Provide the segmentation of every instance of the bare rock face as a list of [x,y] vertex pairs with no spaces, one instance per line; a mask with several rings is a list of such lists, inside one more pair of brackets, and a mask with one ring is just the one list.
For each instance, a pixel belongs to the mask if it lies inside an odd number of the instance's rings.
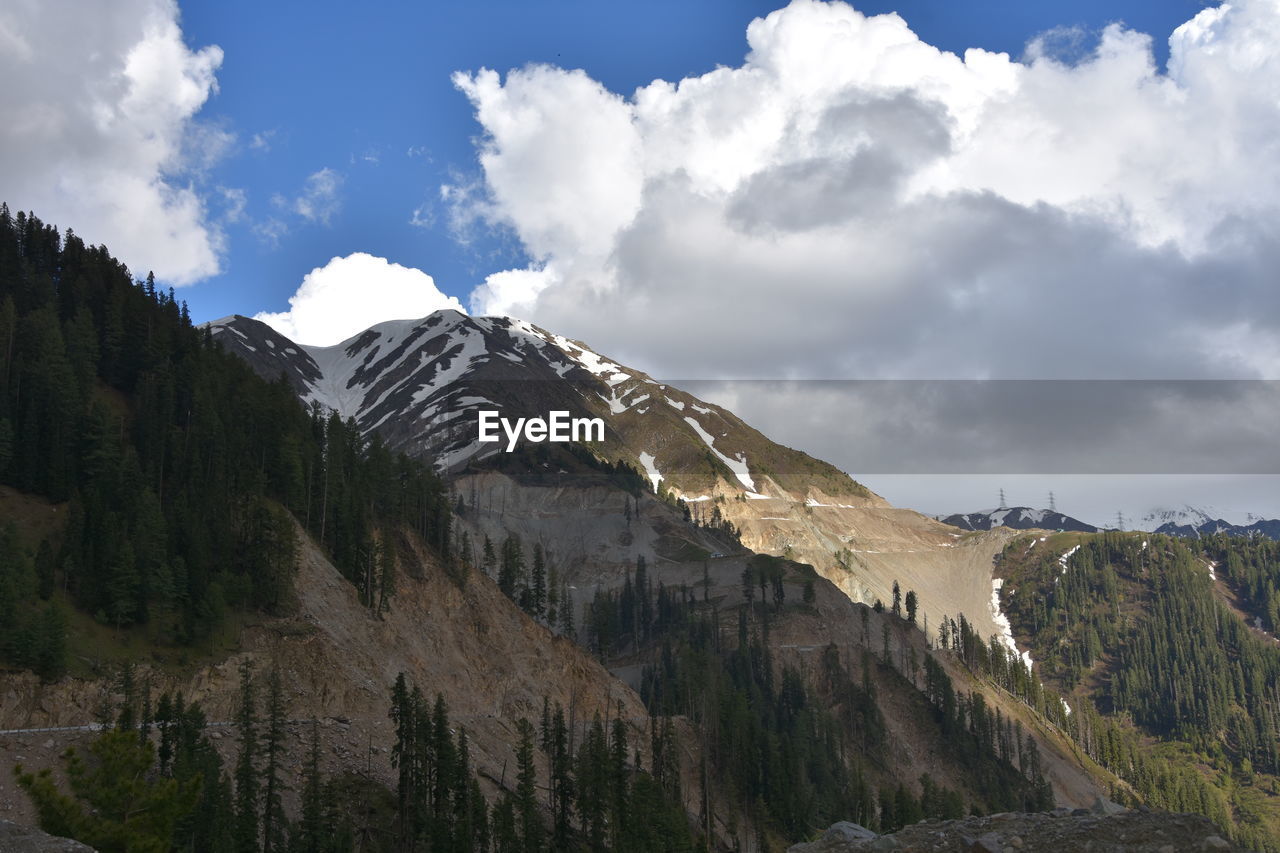
[[[793,845],[787,853],[863,853],[867,851],[909,851],[916,853],[955,853],[1018,853],[1043,850],[1058,851],[1091,850],[1100,853],[1181,853],[1185,851],[1237,851],[1241,849],[1224,838],[1208,819],[1198,815],[1129,810],[1100,799],[1093,809],[1059,810],[1049,813],[1010,813],[948,821],[924,821],[888,835],[877,836],[853,824],[835,824],[819,841]],[[844,832],[844,827],[854,827],[867,835]]]
[[52,836],[38,830],[25,827],[8,821],[0,820],[0,849],[6,853],[95,853],[94,849],[75,840]]
[[866,840],[873,840],[878,837],[876,833],[858,824],[846,821],[834,823],[824,834],[823,842],[840,843],[847,843]]

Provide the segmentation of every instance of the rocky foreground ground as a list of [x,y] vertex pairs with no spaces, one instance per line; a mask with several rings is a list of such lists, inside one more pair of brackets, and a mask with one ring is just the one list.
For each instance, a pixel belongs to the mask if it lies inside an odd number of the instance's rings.
[[1007,813],[949,821],[927,820],[887,835],[879,835],[858,825],[844,821],[831,826],[820,840],[791,846],[788,853],[854,853],[858,851],[895,851],[902,853],[1032,853],[1039,850],[1054,853],[1120,853],[1181,853],[1193,851],[1236,851],[1240,849],[1224,838],[1208,818],[1197,815],[1127,809],[1100,798],[1092,809],[1059,809],[1045,813]]
[[0,819],[0,850],[4,853],[94,853],[92,848],[73,840],[52,836],[38,830]]

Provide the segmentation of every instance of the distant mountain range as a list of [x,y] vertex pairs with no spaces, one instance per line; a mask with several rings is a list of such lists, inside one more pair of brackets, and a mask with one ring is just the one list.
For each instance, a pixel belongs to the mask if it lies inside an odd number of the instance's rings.
[[[1180,508],[1158,508],[1146,513],[1134,528],[1164,534],[1189,538],[1199,538],[1216,534],[1246,537],[1259,536],[1280,540],[1280,520],[1249,515],[1243,525],[1224,520],[1214,508],[1199,508],[1186,505]],[[966,530],[991,530],[996,528],[1061,530],[1079,532],[1097,532],[1105,529],[1055,511],[1025,507],[1002,507],[961,514],[955,514],[940,518],[941,522]]]
[[1192,538],[1199,538],[1220,533],[1235,536],[1263,536],[1273,539],[1280,539],[1280,519],[1264,519],[1249,514],[1245,524],[1236,524],[1222,519],[1213,508],[1199,508],[1186,505],[1177,509],[1156,509],[1144,516],[1141,523],[1144,528],[1150,528],[1153,532]]
[[1000,527],[1015,529],[1039,529],[1081,532],[1097,532],[1100,528],[1056,511],[1026,507],[1003,507],[969,513],[952,515],[939,519],[944,523],[967,530],[990,530]]

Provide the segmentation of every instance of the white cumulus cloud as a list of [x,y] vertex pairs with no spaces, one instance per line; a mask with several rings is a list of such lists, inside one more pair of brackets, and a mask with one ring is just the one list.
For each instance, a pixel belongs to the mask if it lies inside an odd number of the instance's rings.
[[1248,0],[1204,10],[1171,35],[1168,72],[1156,68],[1149,36],[1114,25],[1097,34],[1094,47],[1063,50],[1060,32],[1032,42],[1022,60],[974,48],[958,56],[924,43],[898,15],[866,16],[844,2],[799,1],[749,24],[744,62],[678,81],[657,80],[627,95],[610,92],[583,72],[536,65],[499,75],[489,70],[454,76],[484,132],[478,145],[484,192],[442,192],[456,222],[478,220],[513,231],[533,261],[529,269],[498,272],[471,294],[474,312],[517,313],[668,376],[1111,377],[1253,376],[1273,374],[1280,331],[1280,293],[1271,283],[1280,253],[1280,21],[1276,0]]
[[432,277],[418,269],[407,267],[364,253],[356,253],[343,257],[334,257],[326,265],[314,269],[306,275],[298,289],[289,300],[290,310],[277,313],[258,313],[255,317],[298,343],[326,346],[338,343],[376,323],[392,319],[415,319],[443,309],[464,310],[456,298],[442,293],[436,286]]
[[225,131],[196,123],[195,116],[217,88],[215,75],[223,55],[216,45],[192,51],[183,40],[176,3],[171,0],[122,0],[110,3],[52,1],[8,3],[0,15],[0,145],[0,187],[11,208],[34,211],[44,221],[71,228],[92,243],[104,243],[138,273],[151,269],[162,279],[180,286],[217,273],[223,236],[211,222],[202,197],[182,175],[208,167],[210,158],[222,155],[231,139]]

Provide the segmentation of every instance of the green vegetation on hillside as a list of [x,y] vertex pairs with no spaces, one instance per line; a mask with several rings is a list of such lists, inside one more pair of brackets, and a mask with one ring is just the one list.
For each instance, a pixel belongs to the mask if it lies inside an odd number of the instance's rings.
[[1022,538],[1007,546],[999,566],[1005,581],[1004,607],[1017,634],[1028,641],[1042,676],[1070,696],[1073,714],[1052,713],[1056,699],[1039,703],[1090,755],[1130,784],[1141,799],[1156,807],[1202,812],[1220,823],[1238,840],[1258,850],[1280,850],[1280,649],[1274,640],[1249,627],[1217,597],[1210,562],[1232,567],[1220,576],[1248,606],[1264,610],[1280,572],[1274,544],[1222,537],[1200,542],[1169,537],[1108,533],[1069,539],[1079,547],[1064,558],[1065,540],[1057,536],[1045,544]]
[[[925,691],[915,685],[915,673],[897,673],[892,655],[876,660],[865,654],[858,674],[842,660],[834,645],[822,650],[820,674],[808,676],[775,661],[767,639],[772,625],[811,606],[804,602],[787,603],[783,581],[790,570],[806,581],[813,570],[773,557],[757,554],[743,574],[743,604],[729,607],[688,586],[654,584],[641,561],[618,593],[598,591],[583,617],[583,641],[603,659],[637,654],[644,663],[640,692],[652,715],[685,718],[695,723],[702,740],[704,809],[712,809],[710,798],[729,795],[730,802],[716,805],[751,816],[754,826],[736,828],[740,838],[773,837],[797,841],[837,820],[852,820],[887,832],[926,817],[959,817],[971,808],[981,811],[1048,808],[1052,798],[1035,750],[1022,731],[988,707],[980,695],[958,692],[941,668],[927,657]],[[935,727],[952,760],[967,768],[968,798],[929,779],[906,779],[894,765],[872,673],[918,699],[925,712],[922,725]],[[737,618],[736,642],[722,627],[721,607]],[[902,620],[901,631],[915,630]]]
[[278,611],[287,603],[297,548],[293,517],[301,521],[372,604],[388,560],[378,561],[378,527],[406,525],[447,555],[451,513],[443,485],[427,464],[389,453],[375,437],[366,440],[351,422],[304,409],[286,382],[266,383],[238,358],[221,352],[206,331],[192,327],[185,306],[147,280],[139,282],[102,247],[93,247],[30,216],[0,207],[0,481],[67,507],[65,528],[58,540],[44,540],[32,553],[11,534],[0,530],[0,660],[55,678],[64,670],[64,617],[56,601],[64,600],[116,630],[144,624],[155,641],[186,645],[208,635],[231,608]]
[[[563,708],[545,703],[540,729],[524,719],[518,721],[512,784],[506,785],[490,808],[471,769],[466,728],[452,729],[444,696],[429,704],[417,685],[410,686],[402,674],[393,685],[391,715],[396,734],[392,760],[398,771],[394,820],[389,838],[375,849],[390,851],[445,850],[460,853],[541,853],[545,851],[594,851],[624,853],[692,853],[695,847],[693,834],[681,803],[677,745],[671,724],[651,733],[649,770],[642,768],[641,751],[630,743],[628,725],[617,716],[607,725],[597,714],[582,732],[569,732]],[[545,771],[540,773],[535,753],[541,750]]]

